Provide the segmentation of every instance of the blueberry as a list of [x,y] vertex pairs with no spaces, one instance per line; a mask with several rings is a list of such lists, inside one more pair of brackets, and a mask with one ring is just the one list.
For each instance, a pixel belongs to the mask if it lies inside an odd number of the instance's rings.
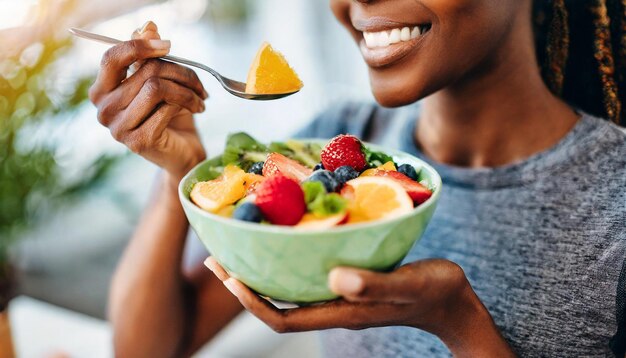
[[263,215],[261,211],[258,206],[250,202],[246,202],[236,208],[233,214],[233,218],[236,219],[249,222],[260,223],[263,219]]
[[322,170],[324,170],[324,167],[322,163],[321,162],[317,164],[316,164],[314,168],[313,167],[313,171]]
[[328,193],[336,192],[341,186],[340,182],[336,178],[334,173],[327,170],[317,170],[308,178],[304,181],[317,181],[322,183]]
[[418,179],[418,174],[413,166],[412,166],[408,164],[402,164],[397,168],[398,172],[399,172],[405,175],[415,181],[419,180]]
[[351,166],[342,166],[338,168],[337,168],[334,173],[337,179],[342,185],[349,181],[358,177],[359,173]]
[[264,162],[255,162],[250,168],[248,171],[248,173],[254,173],[252,174],[262,175],[263,165],[264,167]]

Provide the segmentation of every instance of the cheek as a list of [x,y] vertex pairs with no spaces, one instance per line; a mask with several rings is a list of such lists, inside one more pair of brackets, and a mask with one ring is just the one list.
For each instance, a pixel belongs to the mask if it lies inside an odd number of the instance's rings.
[[421,2],[435,15],[432,32],[425,46],[401,64],[383,69],[370,69],[370,76],[373,94],[381,105],[395,107],[415,102],[460,80],[476,72],[482,63],[493,56],[502,39],[509,30],[512,17],[511,6],[500,4],[496,2],[477,0],[459,0],[453,1],[433,0]]
[[350,12],[351,0],[329,0],[329,5],[334,15],[339,22],[345,27],[350,30],[352,29],[350,18]]

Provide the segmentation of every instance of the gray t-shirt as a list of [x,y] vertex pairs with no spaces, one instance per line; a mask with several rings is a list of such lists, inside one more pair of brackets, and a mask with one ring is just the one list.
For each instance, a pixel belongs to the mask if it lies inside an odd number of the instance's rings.
[[[413,138],[418,108],[413,106],[393,110],[367,104],[349,104],[327,111],[299,133],[300,137],[328,138],[341,133],[352,133],[367,141],[399,149],[425,159],[442,175],[444,186],[439,205],[423,238],[408,255],[406,262],[427,258],[445,258],[460,264],[477,294],[488,309],[500,330],[515,352],[524,357],[624,356],[626,341],[626,318],[624,314],[626,291],[623,280],[626,275],[626,136],[622,129],[607,122],[584,114],[575,127],[554,147],[515,164],[494,168],[470,169],[432,163],[417,149]],[[331,357],[416,357],[449,356],[449,352],[438,338],[420,330],[403,327],[387,327],[355,331],[338,329],[322,332],[325,354]]]

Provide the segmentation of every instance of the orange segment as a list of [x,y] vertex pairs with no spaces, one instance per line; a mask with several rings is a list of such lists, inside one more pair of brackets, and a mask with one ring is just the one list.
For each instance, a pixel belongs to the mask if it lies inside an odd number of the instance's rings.
[[235,205],[229,205],[220,209],[215,213],[220,216],[229,218],[233,216],[232,215],[235,209]]
[[274,94],[294,92],[300,90],[303,86],[302,82],[283,56],[282,54],[274,50],[269,43],[264,42],[258,52],[249,70],[246,86],[246,93],[257,94]]
[[413,210],[413,202],[402,186],[390,179],[382,177],[360,177],[347,183],[351,188],[349,198],[350,201],[348,206],[349,216],[348,223],[356,223],[395,217]]
[[300,230],[318,230],[329,229],[333,227],[338,225],[344,221],[346,217],[346,212],[338,214],[333,215],[323,218],[319,218],[311,213],[306,213],[300,221],[294,228]]
[[369,176],[374,176],[377,171],[380,170],[393,171],[397,171],[394,162],[390,161],[376,168],[374,168],[368,169],[362,172],[360,176],[366,177]]
[[266,179],[264,176],[251,173],[246,173],[244,176],[244,185],[247,192],[250,193],[254,192],[254,188],[257,187],[255,186]]
[[391,171],[395,171],[397,170],[393,161],[389,161],[382,165],[377,168],[377,169]]
[[216,179],[209,181],[196,183],[193,188],[190,194],[191,200],[202,209],[210,212],[217,213],[223,208],[234,203],[243,197],[246,192],[246,173],[241,169],[235,166],[227,166],[221,176]]

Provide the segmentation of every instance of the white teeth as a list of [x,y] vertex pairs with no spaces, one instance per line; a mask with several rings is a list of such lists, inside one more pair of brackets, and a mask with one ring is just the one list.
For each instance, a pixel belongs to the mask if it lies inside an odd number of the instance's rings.
[[389,38],[389,42],[392,44],[397,43],[401,41],[401,30],[399,29],[393,29],[390,33]]
[[430,30],[428,26],[416,26],[412,28],[408,27],[393,29],[389,31],[371,32],[363,32],[363,35],[365,43],[368,48],[382,47],[386,47],[392,44],[409,41],[416,38]]
[[401,29],[400,40],[403,41],[409,41],[411,37],[411,31],[408,26]]
[[365,32],[363,33],[366,46],[369,48],[376,47],[376,43],[374,33]]
[[377,39],[377,46],[382,47],[386,47],[390,45],[389,36],[387,32],[386,31],[382,31],[375,34],[375,36]]

